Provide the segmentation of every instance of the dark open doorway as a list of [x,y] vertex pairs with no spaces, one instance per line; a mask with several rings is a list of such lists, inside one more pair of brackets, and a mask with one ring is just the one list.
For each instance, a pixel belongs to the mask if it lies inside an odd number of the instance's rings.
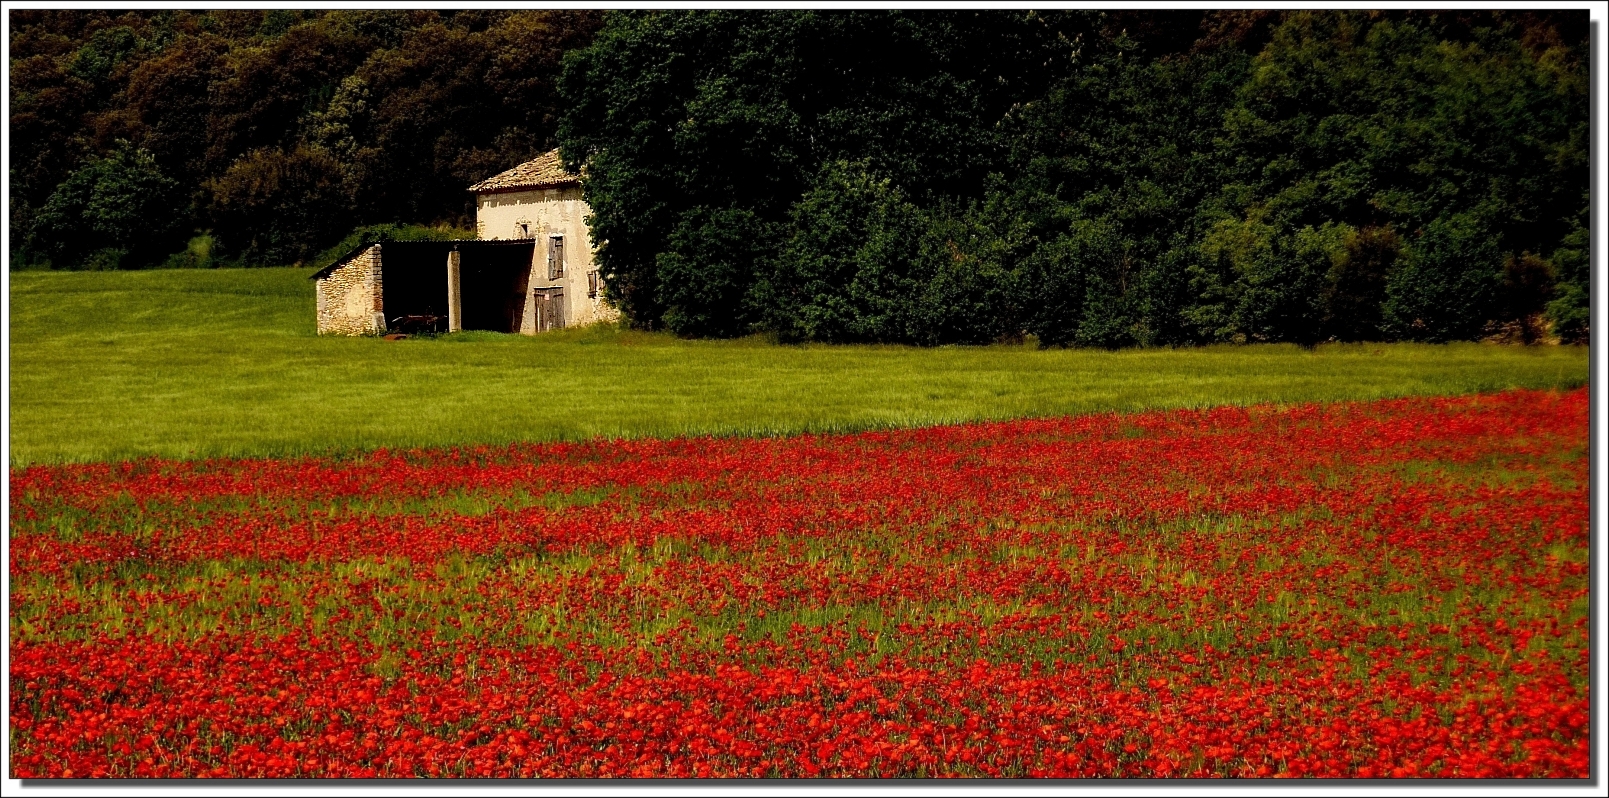
[[453,242],[420,241],[416,242],[386,242],[381,245],[381,284],[382,304],[388,329],[394,332],[447,332],[449,310],[448,303],[447,256],[453,247]]
[[460,259],[460,286],[462,329],[519,333],[524,313],[534,242],[461,242],[459,247]]
[[381,243],[381,284],[382,306],[388,329],[395,332],[447,332],[449,323],[448,256],[455,248],[459,253],[461,329],[519,333],[525,309],[531,260],[535,244],[531,241],[411,241]]

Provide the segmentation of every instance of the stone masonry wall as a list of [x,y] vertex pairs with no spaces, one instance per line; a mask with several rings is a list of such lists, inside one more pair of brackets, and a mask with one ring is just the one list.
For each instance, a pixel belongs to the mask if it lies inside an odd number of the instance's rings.
[[318,281],[317,286],[317,328],[319,334],[352,335],[378,334],[386,330],[382,312],[382,292],[381,246],[377,244],[368,248]]

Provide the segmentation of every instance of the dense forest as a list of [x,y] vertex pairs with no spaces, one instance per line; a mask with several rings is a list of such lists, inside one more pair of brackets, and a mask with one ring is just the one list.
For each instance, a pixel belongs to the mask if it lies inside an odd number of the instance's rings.
[[1239,341],[1585,339],[1588,316],[1588,18],[1586,12],[1330,12],[832,12],[29,11],[11,13],[11,264],[99,268],[303,262],[365,225],[466,226],[469,184],[554,146],[585,175],[605,289],[635,325],[698,337],[771,332],[784,340],[979,343],[1034,335],[1041,344],[1111,347]]
[[[201,264],[280,265],[310,258],[360,225],[401,222],[463,227],[472,211],[467,186],[552,148],[562,105],[556,90],[564,53],[590,43],[602,20],[596,12],[234,10],[203,12],[10,11],[12,264],[46,262],[68,268]],[[203,232],[199,248],[186,245]]]

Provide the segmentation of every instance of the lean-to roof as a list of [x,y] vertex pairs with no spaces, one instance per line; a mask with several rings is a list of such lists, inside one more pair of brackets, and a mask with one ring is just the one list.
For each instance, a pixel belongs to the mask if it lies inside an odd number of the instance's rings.
[[526,238],[522,239],[457,239],[439,240],[435,239],[398,241],[394,240],[371,241],[360,244],[343,254],[311,276],[311,280],[325,279],[336,270],[348,264],[372,247],[380,245],[382,258],[386,252],[411,249],[438,249],[443,253],[455,249],[469,251],[504,247],[533,246],[537,239]]

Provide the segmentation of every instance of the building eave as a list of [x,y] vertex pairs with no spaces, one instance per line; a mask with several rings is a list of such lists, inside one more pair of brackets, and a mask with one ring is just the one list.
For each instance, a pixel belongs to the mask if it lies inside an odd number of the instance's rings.
[[508,186],[488,188],[470,187],[468,191],[478,196],[536,191],[557,188],[580,187],[580,180],[555,182],[516,186]]

